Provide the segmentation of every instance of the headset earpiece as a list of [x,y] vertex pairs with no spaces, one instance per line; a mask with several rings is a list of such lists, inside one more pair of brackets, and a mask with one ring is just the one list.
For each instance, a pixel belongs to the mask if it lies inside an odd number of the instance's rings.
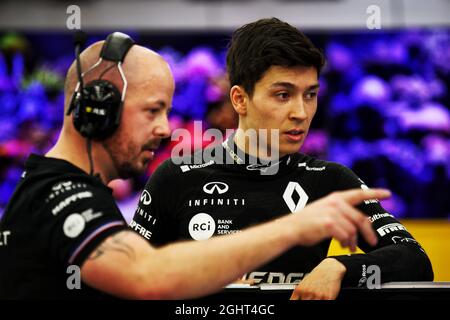
[[[112,135],[119,125],[127,86],[127,82],[122,70],[121,65],[128,51],[134,44],[133,39],[123,33],[115,32],[108,36],[101,50],[100,57],[96,64],[84,73],[85,74],[96,68],[103,60],[111,61],[115,61],[123,82],[122,95],[119,89],[112,83],[106,80],[97,79],[84,86],[82,81],[81,70],[77,70],[79,75],[79,83],[75,91],[67,115],[73,111],[73,122],[75,127],[84,137],[95,140],[102,140],[107,138]],[[76,58],[79,60],[79,53]]]
[[84,86],[84,103],[80,105],[80,99],[76,100],[77,105],[75,106],[73,120],[75,127],[84,137],[100,140],[104,139],[111,135],[117,128],[120,122],[121,110],[122,105],[120,92],[111,82],[104,80],[95,80]]

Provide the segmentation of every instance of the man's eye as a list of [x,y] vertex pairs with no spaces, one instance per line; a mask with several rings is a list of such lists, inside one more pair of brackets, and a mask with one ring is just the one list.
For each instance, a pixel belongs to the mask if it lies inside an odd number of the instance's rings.
[[289,93],[285,92],[279,92],[281,93],[277,93],[276,96],[282,100],[286,100],[289,99],[290,96]]
[[309,99],[313,99],[317,96],[317,92],[313,91],[314,92],[309,92],[306,94],[306,98]]
[[149,108],[149,113],[153,115],[158,113],[159,112],[159,108],[151,108],[150,110]]

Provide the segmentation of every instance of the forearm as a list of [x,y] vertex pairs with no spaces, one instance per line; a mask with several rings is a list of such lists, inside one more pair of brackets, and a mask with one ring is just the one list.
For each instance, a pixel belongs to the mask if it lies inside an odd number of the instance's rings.
[[311,204],[300,211],[261,225],[247,229],[241,233],[214,238],[206,241],[198,241],[179,243],[156,249],[140,236],[130,231],[123,231],[106,239],[93,251],[82,267],[82,279],[91,286],[114,295],[127,298],[168,299],[192,298],[218,291],[225,285],[258,266],[264,264],[296,245],[310,246],[330,237],[339,237],[341,242],[348,243],[353,237],[353,232],[337,229],[335,225],[345,225],[354,224],[356,229],[360,231],[369,243],[375,244],[376,237],[367,219],[355,210],[348,212],[339,208],[351,205],[376,197],[386,197],[388,193],[382,190],[351,190],[339,193],[335,193]]
[[[155,281],[161,281],[169,286],[163,292],[157,291],[164,298],[189,298],[210,293],[233,281],[243,274],[271,260],[295,245],[314,245],[323,239],[336,236],[344,242],[348,242],[353,237],[350,231],[340,230],[336,226],[355,224],[355,230],[360,230],[368,242],[376,242],[376,237],[367,219],[360,213],[354,210],[349,213],[341,209],[364,200],[376,197],[385,197],[389,194],[383,190],[350,190],[342,193],[336,193],[309,205],[300,212],[288,214],[281,218],[246,230],[242,233],[220,237],[206,241],[174,244],[157,250],[153,257],[148,258],[148,267],[143,269],[150,274],[157,274]],[[191,268],[186,268],[187,262]],[[150,291],[147,297],[152,297]]]
[[380,271],[380,279],[382,283],[393,281],[432,281],[434,276],[430,260],[426,254],[420,250],[418,246],[410,244],[397,244],[383,247],[365,254],[356,254],[349,256],[339,256],[333,257],[344,265],[347,269],[342,282],[342,287],[355,287],[359,285],[366,285],[362,279],[370,277],[371,274],[367,273],[367,268],[372,265],[379,267]]
[[[148,257],[145,269],[153,288],[165,288],[160,292],[155,292],[157,298],[166,299],[193,298],[220,290],[223,286],[232,282],[243,274],[272,259],[294,245],[297,241],[295,231],[288,219],[280,219],[279,221],[268,223],[248,229],[244,232],[231,235],[217,237],[207,241],[181,242],[157,249],[155,253]],[[153,298],[153,294],[149,286],[147,298]]]
[[293,215],[288,215],[281,219],[250,228],[244,232],[231,235],[217,237],[206,241],[194,241],[180,242],[156,249],[140,236],[131,231],[122,231],[107,238],[93,251],[80,268],[83,281],[92,287],[118,297],[136,299],[180,299],[193,298],[209,294],[219,290],[225,285],[232,282],[243,274],[272,259],[299,242],[299,235],[303,228],[298,218]]

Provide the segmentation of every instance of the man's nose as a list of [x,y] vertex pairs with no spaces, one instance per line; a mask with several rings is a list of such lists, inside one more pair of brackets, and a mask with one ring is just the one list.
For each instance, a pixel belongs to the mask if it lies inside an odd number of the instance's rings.
[[159,120],[158,118],[158,123],[155,125],[154,134],[162,138],[166,138],[170,137],[171,131],[169,124],[169,120],[167,116],[162,116]]
[[302,121],[307,119],[307,114],[305,109],[304,102],[302,98],[299,98],[292,104],[291,109],[289,115],[289,119],[294,120],[300,120]]

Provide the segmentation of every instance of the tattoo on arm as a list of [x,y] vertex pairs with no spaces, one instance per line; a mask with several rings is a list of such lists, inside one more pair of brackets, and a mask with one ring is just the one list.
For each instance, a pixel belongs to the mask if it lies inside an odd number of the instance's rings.
[[119,232],[106,240],[98,247],[93,251],[88,260],[94,260],[98,258],[108,251],[113,251],[120,252],[126,255],[130,260],[135,260],[136,256],[134,249],[128,244],[123,240],[128,236],[127,232]]

